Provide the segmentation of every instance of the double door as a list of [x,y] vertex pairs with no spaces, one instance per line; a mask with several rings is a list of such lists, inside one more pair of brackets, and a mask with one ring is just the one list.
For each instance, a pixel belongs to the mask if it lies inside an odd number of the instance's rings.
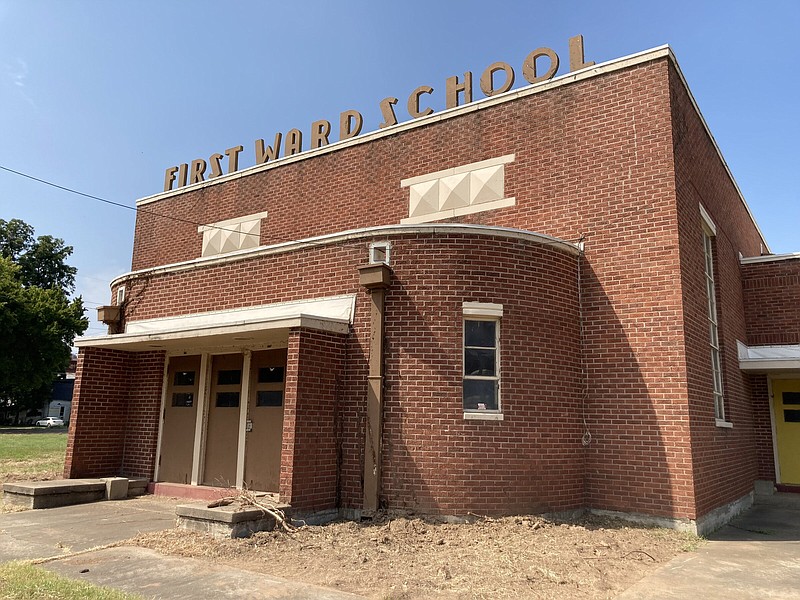
[[243,487],[259,491],[278,491],[279,484],[285,384],[286,350],[264,350],[245,355],[240,353],[208,356],[203,374],[201,355],[170,357],[162,426],[161,450],[157,480],[181,483],[195,483],[217,487]]

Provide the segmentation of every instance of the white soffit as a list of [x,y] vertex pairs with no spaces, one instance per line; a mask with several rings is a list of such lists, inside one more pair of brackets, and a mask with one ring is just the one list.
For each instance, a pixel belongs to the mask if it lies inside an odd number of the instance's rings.
[[789,371],[800,370],[800,345],[779,345],[750,347],[737,340],[738,355],[741,371]]
[[221,341],[232,341],[234,335],[252,334],[296,327],[305,327],[338,333],[347,333],[353,318],[356,294],[351,294],[249,307],[136,321],[127,324],[125,333],[79,339],[74,343],[78,347],[113,347],[139,349],[148,343],[173,340],[198,341],[203,338],[217,338]]

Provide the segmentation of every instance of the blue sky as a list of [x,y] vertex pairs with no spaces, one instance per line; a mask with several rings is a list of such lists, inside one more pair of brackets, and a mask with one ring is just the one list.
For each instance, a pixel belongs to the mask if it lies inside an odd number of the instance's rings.
[[[378,101],[390,95],[404,99],[419,84],[435,87],[434,108],[442,108],[445,78],[471,70],[477,76],[493,61],[506,61],[519,72],[524,56],[541,45],[553,48],[563,58],[559,75],[568,69],[567,38],[583,33],[587,60],[606,61],[665,44],[671,45],[703,114],[772,249],[776,253],[800,251],[797,235],[800,213],[796,181],[800,127],[797,117],[800,53],[795,41],[800,20],[800,2],[683,2],[587,2],[419,1],[277,2],[0,0],[0,165],[127,205],[162,190],[165,168],[244,144],[240,167],[253,165],[252,141],[297,127],[305,133],[318,118],[337,123],[339,112],[352,108],[364,113],[364,132],[376,129],[380,119]],[[90,308],[109,301],[108,280],[130,269],[134,212],[63,192],[0,170],[0,219],[21,218],[35,227],[37,234],[55,234],[76,248],[71,263],[79,268],[78,289]],[[103,327],[94,321],[88,334],[102,333]]]

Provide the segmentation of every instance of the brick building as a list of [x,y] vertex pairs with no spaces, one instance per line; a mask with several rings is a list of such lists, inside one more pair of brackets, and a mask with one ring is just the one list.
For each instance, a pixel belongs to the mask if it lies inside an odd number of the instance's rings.
[[112,282],[111,335],[81,340],[66,477],[124,475],[189,486],[241,486],[280,493],[281,499],[304,511],[338,510],[351,517],[385,507],[451,514],[596,510],[705,532],[752,502],[754,484],[800,484],[800,326],[800,255],[772,255],[725,163],[669,49],[663,47],[544,81],[140,200],[131,271]]

